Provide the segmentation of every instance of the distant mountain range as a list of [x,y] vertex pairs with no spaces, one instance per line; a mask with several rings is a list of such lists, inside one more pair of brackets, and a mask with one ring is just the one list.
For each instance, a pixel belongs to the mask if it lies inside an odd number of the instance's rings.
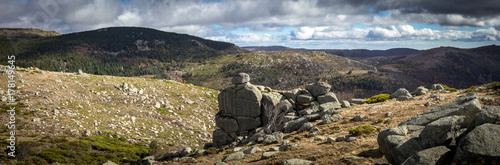
[[356,49],[316,49],[292,48],[281,46],[247,46],[242,48],[252,52],[263,51],[294,51],[298,52],[303,51],[321,51],[332,54],[345,57],[352,58],[366,58],[382,56],[382,57],[393,56],[403,56],[415,54],[421,51],[419,50],[407,48],[396,48],[385,50],[378,50]]
[[0,28],[0,36],[8,38],[29,38],[48,37],[57,36],[61,35],[61,34],[54,31],[47,31],[39,29],[27,28]]

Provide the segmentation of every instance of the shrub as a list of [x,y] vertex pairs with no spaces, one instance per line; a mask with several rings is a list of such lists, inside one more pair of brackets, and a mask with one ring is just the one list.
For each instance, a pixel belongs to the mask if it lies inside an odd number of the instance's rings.
[[474,92],[474,90],[478,87],[476,86],[472,86],[468,88],[465,90],[468,92]]
[[455,88],[452,88],[446,85],[442,84],[441,85],[443,86],[444,90],[452,92],[454,92],[459,91]]
[[210,154],[214,154],[218,153],[218,152],[217,148],[213,147],[211,147],[207,149],[207,153]]
[[380,95],[376,95],[366,99],[365,103],[373,103],[382,102],[387,100],[390,99],[390,95],[388,94],[378,94]]
[[234,152],[233,151],[232,149],[228,149],[224,152],[226,152],[226,154],[230,154]]
[[500,89],[500,82],[492,82],[492,83],[484,85],[486,87],[489,89],[494,89],[495,90]]
[[364,134],[369,134],[375,130],[372,126],[368,125],[361,125],[359,126],[358,126],[354,128],[348,130],[351,135],[358,136]]

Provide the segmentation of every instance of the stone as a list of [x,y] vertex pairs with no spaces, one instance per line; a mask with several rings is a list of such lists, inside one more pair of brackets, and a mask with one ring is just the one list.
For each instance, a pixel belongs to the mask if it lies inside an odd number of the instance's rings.
[[350,160],[348,159],[354,160],[358,160],[365,159],[367,158],[361,157],[350,155],[346,156],[345,156],[340,160]]
[[334,122],[335,122],[335,120],[332,116],[328,115],[326,115],[322,117],[321,120],[322,120],[321,124],[328,124]]
[[462,128],[466,128],[471,122],[475,114],[481,110],[481,105],[477,97],[477,94],[473,93],[466,94],[468,95],[458,97],[457,99],[453,101],[433,108],[421,114],[418,114],[400,123],[399,125],[417,125],[424,126],[430,123],[443,117],[456,115],[459,116],[465,116],[464,121],[461,126]]
[[449,117],[444,117],[430,123],[424,128],[419,136],[421,146],[425,149],[430,148],[441,145],[448,145],[452,140],[456,138],[457,133],[460,129],[460,126],[464,120],[464,116],[447,116]]
[[435,103],[431,102],[427,102],[423,105],[426,106],[432,106],[437,105]]
[[387,115],[385,116],[389,117],[393,115],[393,113],[391,112],[389,112],[385,114]]
[[372,106],[368,108],[366,108],[368,109],[364,111],[368,111],[376,109],[385,107],[385,105],[374,105],[376,106]]
[[252,154],[256,152],[262,152],[262,150],[258,147],[254,147],[250,148],[246,150],[243,151],[244,154]]
[[285,123],[284,126],[283,132],[285,133],[289,133],[297,130],[303,125],[308,122],[310,121],[306,118],[308,117],[302,117],[295,120],[291,121]]
[[500,106],[486,106],[480,112],[475,115],[473,120],[472,120],[467,129],[468,132],[472,131],[475,127],[482,125],[486,123],[496,124],[500,124]]
[[346,142],[351,142],[357,139],[355,138],[357,137],[350,137],[346,139]]
[[249,131],[259,127],[262,125],[261,122],[260,117],[255,118],[247,117],[236,117],[236,118],[238,125],[237,124],[239,133],[240,132],[245,131]]
[[219,113],[216,116],[215,121],[217,126],[222,129],[226,132],[230,133],[233,132],[238,132],[239,129],[240,131],[239,126],[237,120],[231,117],[221,117]]
[[100,165],[118,165],[118,164],[111,161],[111,160],[107,160],[105,161]]
[[310,105],[312,106],[307,107],[309,108],[304,109],[299,112],[299,115],[309,115],[319,111],[318,106]]
[[339,102],[336,96],[333,92],[329,92],[323,95],[317,96],[318,103],[322,104],[325,103],[331,103],[329,102],[339,103]]
[[336,140],[336,142],[339,142],[346,141],[346,138],[343,136],[339,137],[337,137]]
[[308,123],[304,123],[297,131],[297,132],[301,132],[310,130],[313,126],[314,125],[310,122],[306,122]]
[[490,161],[495,160],[498,162],[500,159],[500,125],[494,124],[486,123],[476,127],[461,139],[457,146],[457,150],[454,156],[454,161],[471,161],[478,160],[478,158],[482,158],[487,161],[490,160]]
[[203,149],[200,149],[195,152],[197,156],[198,155],[207,155],[208,154],[207,150]]
[[222,162],[217,162],[213,165],[229,165],[229,164]]
[[263,137],[264,138],[263,141],[264,144],[270,144],[278,142],[278,141],[283,139],[283,133],[281,132],[273,132],[272,134],[268,134]]
[[185,156],[191,153],[192,151],[193,150],[189,147],[186,147],[182,149],[180,153],[181,156]]
[[433,90],[445,90],[443,86],[440,84],[433,84],[432,87]]
[[296,99],[298,104],[307,104],[311,103],[314,99],[312,95],[310,94],[301,94],[299,95],[298,95]]
[[327,143],[331,143],[336,141],[336,139],[332,137],[327,137],[327,141],[326,139]]
[[213,142],[212,142],[215,147],[218,147],[229,144],[235,140],[226,132],[222,129],[218,129],[213,132],[212,139]]
[[334,114],[331,116],[335,119],[340,120],[344,119],[343,116],[342,116],[339,114]]
[[321,134],[321,132],[318,127],[311,127],[313,128],[309,129],[309,135],[312,135]]
[[219,107],[220,112],[234,116],[255,117],[259,117],[261,113],[261,107],[262,93],[257,88],[257,87],[249,83],[238,85],[231,85],[226,88],[218,95]]
[[450,160],[449,156],[451,152],[450,153],[451,150],[444,146],[436,146],[438,147],[429,148],[418,152],[407,159],[401,164],[404,165],[434,165],[445,164],[449,164],[452,162],[447,162],[445,161]]
[[329,103],[324,103],[319,105],[319,111],[333,110],[340,109],[341,107],[341,105],[337,102],[327,102]]
[[261,159],[268,159],[269,158],[275,154],[281,152],[279,151],[267,151],[269,152],[264,152],[261,157]]
[[146,161],[142,161],[141,165],[153,165],[158,161],[152,160],[144,160]]
[[427,94],[428,90],[428,89],[423,86],[418,87],[415,91],[414,90],[411,94],[415,96],[419,96]]
[[354,99],[354,98],[349,101],[351,104],[365,104],[363,103],[367,100],[365,99]]
[[222,159],[222,162],[228,162],[226,161],[236,160],[243,159],[245,154],[242,152],[234,152],[236,153],[232,153],[226,156]]
[[391,95],[391,98],[395,98],[399,101],[403,101],[405,100],[412,99],[413,97],[405,88],[401,88],[399,89]]
[[233,77],[231,82],[233,83],[231,84],[242,84],[246,83],[250,81],[250,76],[246,73],[239,73],[239,74]]
[[287,159],[289,160],[284,160],[282,163],[282,165],[309,165],[313,163],[312,161],[299,159]]
[[326,140],[322,137],[316,137],[315,136],[314,141],[323,141]]
[[341,103],[341,107],[344,108],[349,108],[351,106],[349,102],[345,100],[343,100],[339,103]]
[[331,88],[331,87],[328,83],[324,82],[317,82],[315,83],[306,85],[306,90],[308,90],[312,95],[312,96],[316,97],[320,95],[323,95],[329,92]]
[[274,146],[276,147],[271,147],[270,146],[269,151],[279,151],[279,146]]
[[354,117],[354,121],[360,121],[367,116],[365,115],[357,115]]
[[287,151],[298,146],[297,144],[288,144],[280,146],[279,147],[279,151]]

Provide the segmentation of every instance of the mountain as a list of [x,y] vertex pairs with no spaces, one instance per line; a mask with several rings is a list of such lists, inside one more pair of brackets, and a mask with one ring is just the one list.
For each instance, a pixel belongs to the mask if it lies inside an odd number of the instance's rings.
[[30,38],[49,37],[57,36],[61,35],[61,34],[54,31],[47,31],[39,29],[27,28],[0,28],[0,36],[8,38]]
[[202,62],[207,59],[229,53],[235,53],[244,52],[246,51],[230,43],[212,41],[189,35],[172,33],[147,28],[129,27],[113,27],[95,30],[41,38],[20,38],[9,39],[8,36],[3,36],[0,40],[0,52],[1,62],[6,62],[6,56],[12,54],[16,55],[16,65],[23,67],[29,67],[34,66],[45,70],[75,72],[80,69],[87,73],[124,76],[156,75],[163,74],[165,70],[174,69],[180,67],[186,62]]
[[263,51],[292,51],[296,52],[311,51],[321,51],[339,56],[350,58],[356,58],[361,59],[382,56],[380,57],[397,56],[405,56],[415,54],[421,51],[419,50],[407,48],[396,48],[385,50],[378,50],[356,49],[304,49],[300,48],[298,49],[281,46],[247,46],[242,48],[252,52]]
[[469,49],[464,49],[449,47],[441,47],[422,51],[416,54],[403,57],[401,57],[370,59],[371,60],[380,62],[377,66],[381,71],[385,71],[402,73],[428,83],[442,83],[457,88],[467,88],[474,85],[478,85],[500,80],[500,73],[498,72],[500,68],[500,46],[494,45]]

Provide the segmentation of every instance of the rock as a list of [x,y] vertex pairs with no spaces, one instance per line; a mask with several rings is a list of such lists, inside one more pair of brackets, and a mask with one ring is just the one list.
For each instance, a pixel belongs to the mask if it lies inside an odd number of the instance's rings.
[[344,108],[349,108],[351,106],[349,102],[344,100],[342,100],[341,103],[341,107]]
[[118,164],[113,162],[109,160],[104,161],[101,165],[118,165]]
[[232,84],[242,84],[246,83],[250,81],[250,76],[248,74],[244,73],[239,73],[239,74],[232,78]]
[[142,161],[141,165],[152,165],[156,163],[158,161],[152,160],[144,160],[146,161]]
[[348,159],[356,160],[365,159],[367,158],[361,157],[350,155],[347,156],[345,156],[340,160],[350,160]]
[[256,152],[261,152],[262,150],[258,147],[254,147],[250,148],[246,150],[243,151],[244,154],[252,154]]
[[195,151],[196,155],[207,155],[208,154],[207,150],[203,149],[199,149],[201,150],[197,150],[196,153]]
[[365,99],[353,99],[355,98],[351,99],[350,102],[349,100],[350,104],[356,104],[360,105],[361,104],[365,104],[363,103],[367,100]]
[[299,159],[287,159],[289,160],[284,160],[282,163],[282,165],[309,165],[313,163],[312,161]]
[[284,128],[283,132],[285,133],[289,133],[299,129],[303,125],[308,122],[310,121],[305,117],[300,117],[302,118],[299,118],[295,120],[287,122],[284,124]]
[[267,151],[269,152],[264,152],[261,157],[261,159],[267,159],[271,157],[273,155],[277,153],[279,153],[279,151]]
[[418,87],[415,91],[414,91],[411,93],[412,95],[417,96],[423,95],[427,94],[428,90],[428,89],[423,86]]
[[464,116],[447,116],[449,117],[444,117],[430,123],[424,128],[419,136],[420,142],[421,145],[424,149],[442,145],[448,145],[452,140],[456,138],[457,134],[464,119]]
[[279,146],[274,146],[276,147],[271,147],[270,146],[269,151],[279,151]]
[[329,92],[323,95],[317,96],[318,103],[322,104],[325,103],[333,102],[335,103],[339,103],[339,102],[336,96],[333,92]]
[[368,111],[376,109],[385,107],[385,105],[376,105],[374,106],[369,107],[367,110],[364,111]]
[[327,143],[331,143],[336,141],[336,139],[332,137],[328,137],[327,139]]
[[84,72],[80,69],[78,69],[78,75],[84,75]]
[[269,144],[276,143],[278,141],[283,139],[283,133],[281,132],[274,132],[271,134],[265,135],[263,141],[264,144]]
[[469,125],[467,129],[468,132],[472,131],[475,127],[485,124],[485,123],[498,124],[500,125],[500,106],[486,106],[480,112],[475,115],[473,120],[472,121]]
[[305,109],[300,111],[299,114],[300,115],[309,115],[319,111],[318,106],[316,106],[312,105]]
[[221,162],[217,162],[213,165],[229,165],[227,163]]
[[249,83],[244,84],[236,85],[231,85],[224,89],[218,96],[219,106],[220,112],[224,114],[228,114],[234,116],[251,117],[255,118],[260,116],[261,112],[261,105],[262,95],[260,91],[257,87]]
[[336,142],[339,142],[346,141],[346,138],[343,136],[339,137],[337,137],[336,140]]
[[301,132],[309,130],[313,127],[313,124],[310,122],[306,122],[308,123],[304,123],[297,131],[297,132]]
[[357,137],[350,137],[346,139],[346,142],[351,142],[357,139],[355,138]]
[[226,156],[222,159],[222,162],[228,162],[226,161],[236,160],[243,159],[245,154],[242,152],[234,152],[236,153],[232,153]]
[[309,129],[309,135],[312,135],[321,134],[321,132],[318,127],[311,127],[313,128]]
[[322,120],[321,124],[328,124],[334,122],[335,122],[335,120],[332,116],[328,115],[326,115],[322,117],[321,120]]
[[312,96],[316,97],[320,95],[323,95],[329,92],[331,88],[331,87],[328,83],[322,82],[319,82],[315,83],[306,85],[306,90],[308,90],[312,95]]
[[450,157],[450,152],[451,150],[444,146],[439,146],[435,147],[423,150],[410,157],[403,162],[402,165],[434,165],[445,164],[449,164],[452,162],[446,162],[446,160],[450,160],[449,155]]
[[440,84],[433,84],[432,87],[433,90],[444,90],[444,87]]
[[32,121],[36,123],[40,123],[41,121],[41,119],[39,118],[34,118]]
[[213,134],[212,138],[213,144],[216,147],[218,147],[229,144],[235,140],[229,136],[227,132],[226,132],[222,129],[218,129],[214,131]]
[[262,125],[261,122],[260,117],[255,118],[247,117],[236,117],[236,118],[238,125],[237,124],[239,133],[240,132],[243,131],[249,131],[259,127]]
[[312,95],[310,94],[301,94],[299,95],[298,95],[296,99],[298,104],[307,104],[311,103],[314,99]]
[[391,112],[389,112],[385,115],[388,117],[392,116],[394,114]]
[[244,148],[240,147],[235,147],[234,149],[233,147],[233,152],[238,152],[242,150]]
[[457,146],[457,150],[454,156],[454,161],[464,161],[473,162],[479,160],[478,158],[481,158],[487,162],[490,161],[490,162],[494,160],[498,162],[500,159],[500,125],[486,123],[476,127],[471,131],[459,142]]
[[288,140],[284,140],[283,142],[282,140],[282,145],[285,145],[290,143],[290,141]]
[[343,116],[342,116],[339,114],[333,114],[332,117],[338,120],[340,120],[344,119]]
[[154,104],[154,107],[157,108],[161,108],[161,103],[158,101],[157,100]]
[[399,125],[419,125],[424,126],[430,123],[443,117],[456,115],[459,116],[465,116],[464,121],[461,126],[463,128],[467,127],[471,122],[475,114],[481,110],[481,106],[477,97],[477,94],[473,93],[468,94],[460,97],[453,101],[431,109],[421,114],[418,114],[400,123]]
[[423,105],[426,106],[432,106],[437,105],[435,103],[431,102],[427,102]]
[[314,141],[323,141],[326,140],[322,137],[315,137]]
[[395,98],[399,101],[403,101],[405,100],[412,99],[413,97],[405,88],[401,88],[399,89],[391,95],[391,98]]
[[341,107],[339,103],[337,102],[327,102],[329,103],[324,103],[319,105],[319,111],[323,111],[332,110],[332,111],[338,109],[342,108]]
[[367,116],[365,115],[356,115],[354,119],[354,121],[360,121]]
[[216,116],[215,121],[217,126],[224,130],[224,131],[229,133],[234,132],[238,132],[239,129],[237,120],[231,117],[221,117],[219,113]]
[[286,144],[288,145],[283,145],[279,147],[279,151],[287,151],[293,148],[299,146],[296,144]]
[[182,149],[180,153],[181,156],[185,156],[191,153],[192,151],[193,150],[189,147],[186,147]]
[[439,95],[435,94],[432,94],[432,95],[427,98],[439,98]]

